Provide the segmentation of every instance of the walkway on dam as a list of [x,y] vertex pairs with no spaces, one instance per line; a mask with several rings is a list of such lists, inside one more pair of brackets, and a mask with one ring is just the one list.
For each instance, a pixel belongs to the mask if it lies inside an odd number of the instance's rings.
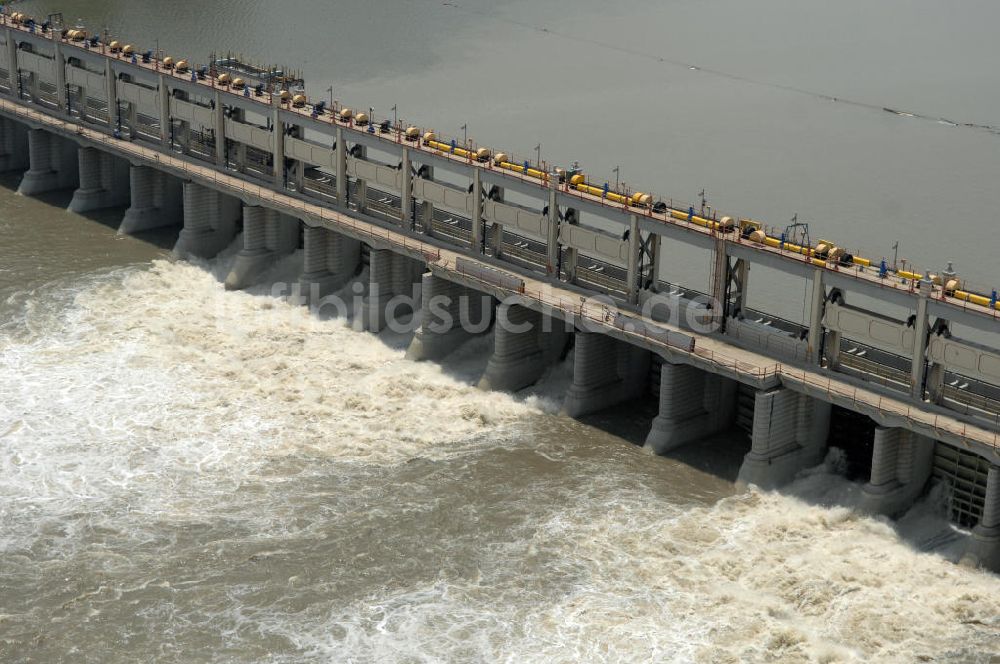
[[[765,355],[738,347],[726,340],[695,333],[620,309],[617,316],[609,316],[608,303],[583,296],[582,291],[565,284],[556,285],[483,259],[471,257],[435,243],[414,239],[399,231],[354,218],[344,213],[279,192],[176,154],[168,154],[140,144],[116,138],[104,131],[57,118],[6,99],[0,99],[0,110],[27,123],[93,142],[136,163],[154,165],[188,179],[196,179],[244,199],[249,198],[304,218],[326,222],[331,228],[404,253],[422,255],[430,268],[499,295],[519,295],[542,306],[552,307],[568,320],[581,320],[632,343],[682,358],[684,362],[763,388],[781,385],[866,414],[885,425],[906,426],[931,437],[973,450],[1000,464],[1000,434],[962,422],[947,413],[917,408],[898,398],[864,387],[860,380],[837,376],[798,366],[777,363]],[[514,291],[463,270],[458,259],[467,264],[472,262],[493,272],[505,274],[524,282],[523,292]],[[694,340],[694,348],[668,343],[666,333]],[[652,336],[648,330],[663,332]]]

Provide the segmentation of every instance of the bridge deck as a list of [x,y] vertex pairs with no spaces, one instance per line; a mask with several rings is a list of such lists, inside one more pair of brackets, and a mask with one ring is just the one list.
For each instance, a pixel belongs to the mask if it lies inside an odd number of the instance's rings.
[[[525,282],[523,296],[539,305],[553,307],[561,316],[574,320],[584,319],[593,326],[670,357],[762,387],[780,384],[865,413],[885,424],[904,426],[933,437],[971,449],[1000,464],[1000,434],[966,423],[928,403],[923,409],[846,376],[832,375],[800,366],[777,363],[765,355],[734,346],[724,339],[687,332],[661,322],[630,313],[609,320],[605,303],[581,296],[582,290],[537,279],[528,274],[505,269],[480,257],[476,259],[430,240],[418,240],[396,230],[262,186],[188,158],[110,136],[106,132],[55,117],[7,99],[0,99],[0,111],[31,125],[97,144],[136,163],[145,163],[215,187],[240,198],[267,204],[329,227],[408,254],[421,254],[435,270],[448,272],[456,278],[468,281],[471,277],[458,269],[458,258],[480,262],[484,267],[505,272]],[[664,341],[663,335],[649,335],[648,329],[692,337],[695,341],[692,351]],[[497,291],[496,284],[482,283],[483,291]]]
[[[840,266],[833,262],[820,265],[799,253],[779,247],[757,244],[742,239],[739,233],[733,233],[727,240],[744,246],[755,255],[768,257],[785,267],[798,263],[821,269],[840,279],[849,278],[897,297],[914,296],[914,281],[891,272],[882,278],[876,268],[865,268],[861,265]],[[687,211],[688,205],[669,200],[667,213],[655,213],[650,208],[634,207],[610,202],[606,199],[564,185],[559,188],[560,195],[603,210],[638,216],[651,223],[705,237],[706,243],[717,236],[713,230],[676,219],[670,215],[670,210]],[[463,157],[425,145],[423,141],[405,142],[401,128],[397,125],[389,134],[371,133],[371,141],[390,143],[404,143],[418,153],[424,153],[465,168],[473,167],[488,170],[493,176],[537,189],[546,189],[548,185],[537,179],[517,172],[494,167],[491,159],[481,163],[469,157]],[[180,73],[162,67],[159,60],[152,58],[147,63],[138,58],[131,65],[177,81],[195,84],[212,93],[218,92],[257,105],[262,113],[270,112],[274,100],[268,91],[259,97],[216,85],[215,78],[196,79],[190,72]],[[970,315],[973,320],[991,319],[1000,321],[1000,302],[993,306],[982,306],[966,300],[945,295],[941,289],[936,289],[932,305],[940,308],[941,317],[951,320],[958,315]],[[283,113],[298,116],[302,122],[344,127],[356,133],[366,134],[366,130],[341,122],[327,113],[314,118],[310,107],[296,108],[286,103],[282,108]],[[107,53],[104,43],[96,48],[86,48],[81,44],[62,38],[61,45],[78,51],[110,58],[118,62],[129,62],[122,57]],[[14,30],[48,40],[20,24],[12,24],[5,14],[1,19]]]

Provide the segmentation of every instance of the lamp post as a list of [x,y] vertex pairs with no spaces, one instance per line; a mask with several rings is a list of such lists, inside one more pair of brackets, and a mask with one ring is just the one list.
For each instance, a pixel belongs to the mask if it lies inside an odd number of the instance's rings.
[[540,157],[541,143],[535,146],[537,147],[535,148],[536,154],[536,164],[540,169],[541,167],[541,161]]

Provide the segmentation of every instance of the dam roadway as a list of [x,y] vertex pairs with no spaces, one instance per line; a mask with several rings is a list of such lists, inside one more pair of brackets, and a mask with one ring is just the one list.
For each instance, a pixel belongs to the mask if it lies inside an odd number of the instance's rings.
[[[244,288],[281,254],[303,247],[307,259],[300,284],[315,304],[348,283],[368,256],[369,278],[362,319],[367,329],[378,332],[392,320],[391,300],[418,285],[422,302],[411,305],[422,322],[410,350],[413,359],[436,359],[476,332],[434,327],[428,303],[434,295],[490,295],[496,318],[532,323],[524,333],[494,325],[495,348],[481,386],[509,390],[527,387],[573,343],[574,377],[564,408],[576,417],[640,396],[655,374],[660,408],[646,444],[660,453],[699,440],[748,416],[751,445],[740,479],[776,487],[823,458],[838,409],[863,415],[874,422],[864,491],[870,511],[896,515],[921,495],[932,475],[953,485],[953,518],[974,528],[967,559],[996,569],[1000,548],[1000,351],[951,335],[950,324],[996,333],[998,306],[945,272],[927,277],[877,268],[868,260],[781,241],[761,223],[694,214],[691,206],[607,191],[601,196],[574,187],[575,173],[508,159],[419,130],[414,135],[397,122],[380,131],[372,118],[324,113],[322,108],[222,83],[216,71],[204,77],[164,66],[165,59],[138,60],[99,42],[91,47],[5,14],[1,160],[5,170],[27,169],[20,190],[28,195],[75,186],[73,210],[127,205],[123,233],[182,223],[175,254],[210,258],[234,241],[242,224],[244,244],[226,286]],[[800,325],[747,308],[745,296],[753,263],[810,280],[809,323]],[[704,250],[713,270],[711,293],[702,294],[659,279],[664,241]],[[852,293],[912,312],[908,320],[847,304]]]

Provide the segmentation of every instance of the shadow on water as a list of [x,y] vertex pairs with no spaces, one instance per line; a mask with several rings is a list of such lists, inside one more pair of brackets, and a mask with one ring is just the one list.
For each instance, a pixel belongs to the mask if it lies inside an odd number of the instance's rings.
[[[73,198],[74,188],[69,187],[26,197],[26,198],[72,216],[77,216],[100,225],[116,233],[128,206],[116,206],[80,213],[68,212],[68,207]],[[153,229],[129,235],[129,238],[164,251],[170,251],[175,244],[181,225],[175,225]],[[16,193],[24,174],[18,171],[0,173],[0,188]]]

